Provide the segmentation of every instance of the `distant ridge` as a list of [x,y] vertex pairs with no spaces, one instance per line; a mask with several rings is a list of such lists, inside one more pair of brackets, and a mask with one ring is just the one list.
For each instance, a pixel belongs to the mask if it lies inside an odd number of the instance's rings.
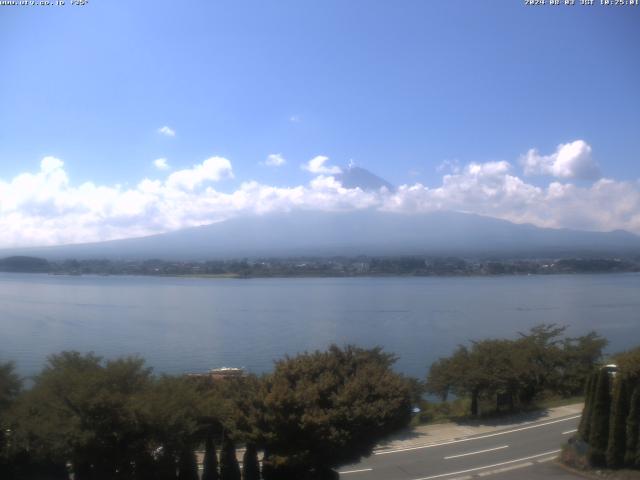
[[28,255],[42,257],[51,260],[70,258],[140,259],[195,260],[237,258],[360,255],[449,255],[512,258],[518,257],[557,258],[563,257],[640,254],[640,237],[624,231],[604,232],[591,232],[562,229],[546,229],[527,224],[516,224],[499,219],[455,212],[438,212],[411,215],[367,210],[346,212],[299,211],[240,217],[209,225],[145,237],[96,243],[35,248],[8,249],[0,250],[0,258],[15,255]]

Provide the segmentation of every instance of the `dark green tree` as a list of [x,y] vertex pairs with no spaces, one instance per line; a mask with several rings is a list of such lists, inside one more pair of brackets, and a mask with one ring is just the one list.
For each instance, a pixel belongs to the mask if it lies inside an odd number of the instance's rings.
[[199,480],[198,469],[196,457],[195,452],[189,448],[185,448],[181,450],[178,461],[178,480]]
[[246,443],[260,443],[261,433],[258,427],[258,419],[261,413],[261,380],[253,374],[240,377],[227,379],[221,382],[214,382],[210,403],[213,417],[218,420],[218,433],[227,432],[236,440]]
[[[175,463],[182,452],[190,449],[199,441],[201,412],[201,394],[196,383],[185,377],[174,377],[165,375],[155,380],[151,385],[142,395],[138,396],[136,406],[138,413],[139,421],[144,427],[146,434],[146,440],[155,446],[154,450],[162,452],[158,457],[158,461],[163,471],[175,470]],[[173,462],[174,466],[168,466]]]
[[640,467],[640,463],[637,455],[640,448],[640,442],[639,438],[640,432],[640,385],[636,385],[631,396],[629,413],[626,420],[626,446],[624,460],[625,465],[632,467]]
[[567,338],[562,341],[562,362],[556,387],[558,392],[566,397],[579,395],[585,392],[585,384],[591,373],[598,364],[602,357],[602,352],[608,341],[593,331],[583,336],[574,338]]
[[470,348],[459,346],[451,357],[441,359],[431,367],[426,383],[427,391],[445,398],[450,391],[459,397],[468,397],[471,401],[470,415],[479,415],[479,405],[482,398],[489,399],[496,402],[496,408],[500,408],[500,402],[506,402],[510,408],[514,408],[516,399],[522,400],[522,392],[529,386],[526,397],[528,403],[530,395],[534,395],[539,390],[531,384],[538,381],[538,376],[534,376],[533,367],[530,357],[532,348],[528,339],[511,340],[499,339],[489,339],[472,342]]
[[273,457],[269,453],[266,447],[263,453],[263,458],[261,470],[262,480],[278,480],[276,476],[277,472],[276,473],[273,463]]
[[207,434],[205,441],[205,448],[203,464],[203,469],[202,480],[218,480],[219,476],[218,473],[218,463],[215,445],[212,434]]
[[567,328],[553,324],[542,324],[532,328],[515,340],[503,339],[488,339],[471,342],[470,346],[459,346],[451,356],[439,359],[431,367],[427,378],[426,387],[428,392],[446,400],[448,394],[453,393],[459,397],[471,398],[471,415],[478,415],[481,398],[495,400],[497,410],[506,404],[513,409],[516,405],[527,406],[540,396],[549,393],[564,395],[574,395],[583,391],[586,380],[599,359],[606,341],[593,332],[578,338],[561,338]]
[[156,457],[155,466],[154,464],[157,480],[177,480],[177,463],[175,455],[173,451],[167,451],[163,449]]
[[426,387],[429,394],[438,396],[441,401],[445,402],[452,391],[459,382],[459,376],[461,372],[456,372],[456,360],[459,360],[455,353],[450,357],[444,357],[437,360],[430,366],[427,378]]
[[636,347],[613,356],[613,361],[618,367],[618,375],[627,378],[629,383],[629,390],[633,390],[631,394],[629,412],[626,422],[626,446],[624,458],[624,463],[631,467],[640,468],[640,408],[638,395],[640,397],[640,347]]
[[[633,464],[634,468],[639,468],[640,466],[640,438],[636,449],[636,453],[634,465]],[[640,432],[639,430],[638,436],[640,437]],[[640,431],[640,426],[639,429]]]
[[122,478],[133,475],[133,462],[141,450],[146,448],[145,433],[139,422],[133,400],[139,394],[146,389],[150,381],[150,371],[139,358],[127,358],[106,362],[92,354],[82,355],[76,352],[65,352],[48,358],[48,364],[35,379],[33,388],[24,395],[14,411],[13,443],[18,447],[29,451],[36,461],[52,462],[64,465],[70,460],[78,480],[85,478]]
[[626,422],[629,412],[630,403],[628,381],[622,374],[614,380],[613,395],[609,425],[609,436],[606,454],[606,460],[608,468],[620,468],[624,464],[624,460],[626,449]]
[[496,410],[499,409],[499,399],[508,404],[511,410],[514,406],[514,399],[518,394],[521,383],[521,378],[523,369],[520,364],[526,359],[521,356],[516,342],[509,340],[500,340],[490,339],[473,343],[470,357],[472,366],[467,373],[474,375],[476,383],[479,387],[483,396],[488,399],[496,401]]
[[479,398],[486,386],[486,375],[478,361],[481,356],[478,352],[479,341],[472,346],[476,353],[472,357],[472,353],[465,345],[458,346],[454,353],[449,357],[441,358],[432,365],[427,376],[426,387],[427,392],[439,396],[444,402],[450,392],[460,397],[469,397],[471,401],[470,414],[476,416],[479,412]]
[[0,477],[4,480],[69,480],[69,474],[65,465],[43,459],[35,459],[30,453],[23,450],[12,456],[11,461],[11,468],[6,476]]
[[158,476],[157,468],[157,464],[149,448],[146,448],[139,451],[134,459],[134,476],[135,480],[157,480]]
[[243,457],[243,480],[260,480],[260,472],[258,459],[256,446],[252,443],[247,443]]
[[9,410],[20,393],[21,387],[21,381],[14,371],[16,366],[11,362],[0,363],[0,478],[11,478],[13,469],[11,455],[8,449],[9,443],[8,432],[10,428],[10,419]]
[[530,404],[544,389],[557,390],[560,383],[561,373],[566,365],[566,355],[562,348],[562,341],[560,337],[567,327],[554,324],[542,324],[532,328],[526,333],[520,333],[520,338],[516,343],[515,351],[520,359],[518,372],[519,378],[519,390],[518,394],[520,402],[525,405]]
[[595,390],[597,386],[598,372],[593,372],[588,378],[584,394],[585,396],[585,402],[578,430],[580,436],[584,441],[588,443],[589,439],[590,426],[592,413],[593,401],[595,394]]
[[369,455],[378,441],[394,431],[407,425],[410,419],[412,388],[411,382],[391,369],[396,357],[376,348],[370,350],[349,346],[341,348],[334,345],[324,352],[305,353],[276,362],[275,370],[264,381],[264,414],[261,425],[270,466],[278,470],[277,479],[294,478],[300,480],[320,476],[333,477],[332,468],[359,460],[363,455]]
[[598,374],[597,386],[593,400],[593,408],[591,416],[591,420],[589,438],[589,447],[588,456],[590,463],[594,466],[606,466],[606,453],[609,434],[609,423],[611,402],[610,385],[610,375],[606,369],[601,369]]
[[23,383],[15,372],[15,366],[13,362],[7,362],[5,363],[0,363],[0,416],[4,415],[8,409],[15,400],[20,392]]
[[241,474],[239,465],[237,459],[235,445],[229,435],[225,435],[222,444],[220,462],[220,480],[241,480]]

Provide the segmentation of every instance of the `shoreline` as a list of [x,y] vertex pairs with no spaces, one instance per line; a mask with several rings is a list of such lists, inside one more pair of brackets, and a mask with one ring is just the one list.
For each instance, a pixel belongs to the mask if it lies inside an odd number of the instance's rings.
[[46,275],[52,277],[88,277],[92,278],[99,277],[128,277],[161,278],[208,279],[214,280],[227,279],[247,280],[254,279],[289,279],[326,278],[331,279],[354,278],[483,278],[526,277],[532,276],[539,277],[556,276],[601,275],[617,275],[640,274],[640,271],[635,270],[631,271],[603,271],[583,272],[509,273],[483,274],[412,274],[390,273],[344,274],[312,274],[284,275],[273,274],[263,275],[245,275],[233,273],[215,274],[156,274],[132,273],[116,273],[110,274],[88,273],[44,272],[30,272],[0,271],[0,274],[35,275]]

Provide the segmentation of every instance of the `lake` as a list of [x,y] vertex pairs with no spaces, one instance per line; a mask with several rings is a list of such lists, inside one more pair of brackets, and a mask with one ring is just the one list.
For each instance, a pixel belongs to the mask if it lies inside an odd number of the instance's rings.
[[450,353],[459,342],[490,337],[512,337],[541,322],[569,325],[569,335],[581,335],[593,329],[610,340],[609,351],[616,351],[640,344],[640,274],[616,274],[482,277],[310,278],[224,279],[110,276],[59,276],[0,273],[0,361],[14,360],[21,375],[35,374],[44,364],[48,354],[70,349],[93,352],[106,357],[139,354],[159,373],[201,372],[213,367],[240,366],[256,373],[270,370],[275,359],[305,350],[322,349],[333,342],[340,344],[352,343],[368,347],[378,345],[400,356],[395,369],[422,378],[433,360]]

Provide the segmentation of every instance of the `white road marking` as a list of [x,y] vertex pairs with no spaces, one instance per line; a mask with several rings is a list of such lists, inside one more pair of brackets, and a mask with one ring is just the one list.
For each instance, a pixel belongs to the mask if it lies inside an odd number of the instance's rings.
[[346,471],[339,471],[338,473],[342,475],[345,474],[350,474],[363,472],[372,471],[372,468],[367,468],[365,469],[354,470]]
[[576,430],[578,429],[573,429],[571,430],[567,430],[569,431],[562,432],[562,435],[570,434],[578,431]]
[[444,457],[445,460],[463,457],[467,456],[472,455],[489,452],[497,450],[505,449],[509,447],[509,445],[503,445],[505,446],[493,447],[495,448],[486,449],[478,451],[461,454],[449,456]]
[[554,455],[549,457],[538,459],[535,461],[538,463],[542,463],[554,460],[557,458],[557,455]]
[[582,417],[580,415],[577,415],[565,418],[519,428],[474,437],[455,440],[434,444],[429,444],[420,446],[403,448],[394,450],[383,451],[374,453],[374,455],[385,455],[389,454],[416,450],[436,447],[446,445],[483,439],[492,437],[541,427]]
[[520,464],[512,465],[505,467],[484,472],[479,473],[477,477],[482,477],[490,475],[494,475],[499,473],[503,473],[509,471],[534,465],[532,462],[526,462]]
[[546,452],[539,454],[530,456],[517,459],[494,464],[453,472],[441,474],[425,477],[418,478],[413,480],[429,480],[454,475],[458,475],[475,471],[487,469],[515,463],[520,462],[524,462],[528,460],[553,454],[559,453],[562,450],[555,450],[553,451]]

